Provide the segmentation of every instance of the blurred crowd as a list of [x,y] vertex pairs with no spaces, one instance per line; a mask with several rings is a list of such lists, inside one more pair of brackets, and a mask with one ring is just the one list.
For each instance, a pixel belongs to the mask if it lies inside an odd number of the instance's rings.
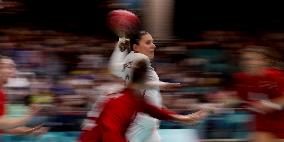
[[[25,106],[32,104],[40,104],[44,106],[41,114],[46,126],[51,127],[51,131],[76,131],[80,130],[80,125],[91,105],[99,95],[109,93],[119,88],[123,87],[123,83],[118,79],[112,76],[108,70],[108,61],[116,41],[112,39],[108,39],[101,37],[85,36],[49,30],[45,30],[21,28],[9,28],[0,30],[0,53],[13,58],[17,65],[17,76],[9,80],[6,86],[9,102],[9,111],[10,115],[20,115],[22,111],[25,111]],[[165,106],[180,113],[184,113],[193,111],[195,106],[202,103],[217,101],[221,94],[216,94],[216,92],[223,89],[230,84],[231,74],[239,70],[238,60],[239,50],[248,45],[261,45],[273,47],[275,50],[272,57],[275,62],[274,66],[282,70],[281,48],[283,45],[284,33],[274,32],[251,33],[236,31],[207,31],[197,34],[195,40],[178,40],[156,41],[157,49],[153,64],[162,81],[175,82],[180,82],[183,87],[162,92],[163,102]],[[226,112],[211,116],[198,127],[202,136],[208,138],[218,138],[245,137],[247,128],[244,124],[249,120],[249,116],[243,112],[231,111],[224,111]],[[188,128],[193,127],[182,124],[164,121],[161,125],[161,128]]]

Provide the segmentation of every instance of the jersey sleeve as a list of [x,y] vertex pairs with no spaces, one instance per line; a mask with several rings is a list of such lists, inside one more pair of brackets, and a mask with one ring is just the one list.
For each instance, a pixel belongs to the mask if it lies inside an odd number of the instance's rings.
[[144,100],[143,100],[139,103],[141,103],[141,112],[146,113],[155,118],[163,120],[172,120],[174,119],[172,115],[176,113],[167,109],[161,109],[155,106],[148,103]]
[[119,45],[123,40],[124,39],[120,39],[117,43],[112,54],[110,58],[109,65],[109,69],[112,74],[116,76],[121,78],[123,77],[123,73],[122,71],[124,67],[124,62],[125,58],[128,53],[127,50],[123,51],[123,52],[119,50]]

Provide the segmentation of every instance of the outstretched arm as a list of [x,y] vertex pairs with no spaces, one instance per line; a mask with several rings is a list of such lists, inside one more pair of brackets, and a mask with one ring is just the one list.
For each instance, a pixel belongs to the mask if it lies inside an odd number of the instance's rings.
[[208,115],[208,111],[206,110],[201,110],[191,114],[185,115],[180,115],[167,109],[161,109],[153,105],[146,103],[148,102],[143,101],[142,104],[143,109],[142,110],[143,112],[148,114],[158,119],[167,120],[171,120],[183,122],[189,123],[193,123],[200,120],[204,118]]
[[25,124],[31,120],[34,115],[38,113],[41,108],[42,107],[36,106],[32,106],[30,109],[30,114],[27,115],[23,117],[17,118],[9,118],[5,116],[1,117],[0,120],[0,129],[3,130],[10,129],[25,125]]
[[25,125],[26,123],[32,119],[32,116],[28,115],[29,116],[25,116],[20,118],[9,118],[5,117],[5,116],[0,118],[0,129],[2,129],[2,130],[14,128]]
[[34,127],[26,127],[24,126],[11,129],[5,130],[4,129],[4,133],[8,134],[19,135],[31,135],[29,134],[35,135],[39,135],[44,134],[48,132],[48,128],[46,127],[41,126],[43,125],[38,125]]
[[146,87],[149,88],[155,88],[159,87],[159,88],[164,90],[176,88],[181,87],[181,83],[174,83],[159,81],[149,81],[145,83]]

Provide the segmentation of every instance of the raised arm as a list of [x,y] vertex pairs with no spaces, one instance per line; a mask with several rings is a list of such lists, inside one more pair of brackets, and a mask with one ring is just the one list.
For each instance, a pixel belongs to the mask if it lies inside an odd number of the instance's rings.
[[128,53],[127,47],[124,46],[130,46],[128,45],[127,45],[128,39],[124,38],[119,38],[119,40],[116,45],[112,54],[110,58],[109,65],[109,69],[112,74],[118,77],[123,77],[123,73],[122,72],[124,64],[124,60],[126,56]]

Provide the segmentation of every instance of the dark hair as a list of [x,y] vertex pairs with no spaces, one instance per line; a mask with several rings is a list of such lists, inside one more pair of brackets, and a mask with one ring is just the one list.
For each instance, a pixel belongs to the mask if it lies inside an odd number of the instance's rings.
[[276,48],[265,46],[249,45],[250,46],[246,46],[246,48],[240,51],[243,52],[250,52],[260,54],[262,55],[268,66],[273,67],[279,68],[283,68],[283,66],[282,62],[283,58],[280,53],[281,53],[281,50],[279,50]]
[[241,50],[242,54],[244,52],[252,52],[263,55],[265,58],[270,59],[281,59],[281,55],[279,53],[279,51],[278,51],[274,48],[269,47],[265,46],[251,45],[246,46],[244,49]]
[[136,63],[134,66],[132,76],[132,83],[141,83],[145,81],[147,72],[147,64],[145,60],[141,60],[137,62]]
[[133,52],[133,46],[134,44],[138,44],[141,39],[141,37],[147,34],[150,34],[146,31],[142,30],[135,33],[136,34],[131,35],[130,40],[130,47]]

